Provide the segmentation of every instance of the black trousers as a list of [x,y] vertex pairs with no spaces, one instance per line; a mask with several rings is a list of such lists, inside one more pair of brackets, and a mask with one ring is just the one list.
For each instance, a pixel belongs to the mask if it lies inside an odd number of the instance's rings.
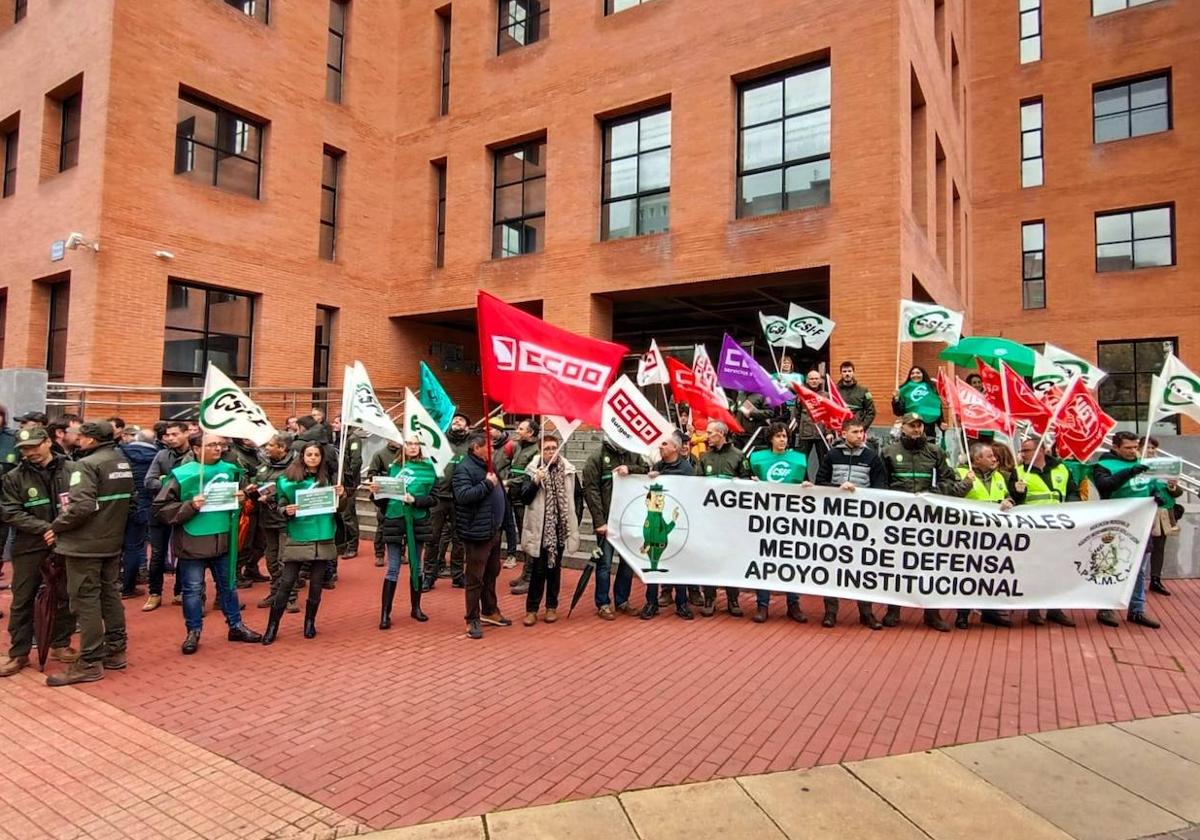
[[526,612],[537,613],[544,593],[547,609],[557,609],[561,582],[561,572],[563,548],[552,549],[543,548],[538,558],[530,558],[528,562],[532,564],[529,588],[526,598]]
[[1151,570],[1151,578],[1156,579],[1161,578],[1162,571],[1165,559],[1165,550],[1168,537],[1164,534],[1159,536],[1151,536],[1151,558],[1150,562]]
[[314,605],[319,605],[322,596],[323,586],[329,566],[329,561],[284,561],[278,593],[289,593],[296,589],[301,571],[303,566],[308,565],[309,569],[307,603]]

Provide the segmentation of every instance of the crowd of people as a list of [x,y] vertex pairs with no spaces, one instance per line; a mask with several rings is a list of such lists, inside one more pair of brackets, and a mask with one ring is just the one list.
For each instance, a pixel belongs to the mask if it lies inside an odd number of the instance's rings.
[[[0,508],[11,592],[9,653],[0,663],[0,677],[28,668],[33,645],[46,646],[49,659],[68,666],[46,678],[51,687],[94,681],[128,663],[124,601],[145,597],[142,612],[164,607],[166,572],[174,571],[170,603],[182,606],[185,656],[200,648],[208,597],[221,610],[229,642],[272,644],[306,590],[301,633],[313,639],[323,593],[337,585],[339,560],[358,554],[359,536],[356,496],[363,485],[377,510],[374,544],[375,565],[383,568],[378,627],[388,631],[402,572],[407,575],[410,618],[423,623],[422,596],[445,577],[464,592],[466,635],[480,640],[484,628],[512,625],[500,610],[496,587],[503,568],[520,568],[508,583],[511,594],[525,595],[523,625],[557,622],[564,560],[578,550],[585,508],[596,536],[594,602],[598,618],[613,622],[619,614],[649,620],[670,604],[685,621],[717,613],[716,587],[646,585],[643,605],[633,603],[633,566],[616,556],[607,531],[614,475],[727,477],[854,490],[866,488],[950,495],[1010,508],[1079,501],[1085,476],[1099,498],[1151,497],[1159,508],[1149,548],[1138,573],[1126,620],[1153,629],[1160,625],[1147,611],[1147,591],[1170,596],[1161,576],[1166,538],[1177,530],[1178,483],[1145,478],[1139,437],[1118,431],[1108,452],[1090,465],[1060,461],[1030,436],[1010,446],[981,436],[955,466],[938,440],[944,425],[940,402],[925,370],[914,368],[892,397],[896,432],[881,441],[868,437],[877,417],[871,392],[857,381],[853,362],[843,362],[833,386],[853,416],[835,436],[795,401],[770,409],[757,394],[739,394],[733,405],[743,429],[737,437],[719,420],[695,425],[686,403],[672,406],[678,428],[661,442],[654,464],[604,440],[579,469],[560,452],[560,438],[527,417],[511,427],[496,416],[473,425],[466,414],[455,414],[446,433],[453,461],[439,471],[415,434],[377,449],[363,468],[366,437],[319,410],[292,418],[263,446],[204,432],[192,421],[166,421],[147,428],[126,425],[119,417],[96,420],[29,412],[10,430],[6,410],[0,407]],[[857,603],[858,622],[874,631],[899,624],[900,607]],[[270,586],[256,606],[268,611],[262,634],[247,626],[240,591],[262,582]],[[33,604],[44,585],[53,611],[46,639],[35,639]],[[1025,611],[1027,623],[1075,626],[1065,610]],[[755,591],[753,621],[768,621],[772,591]],[[799,624],[808,621],[798,594],[786,593],[786,617]],[[824,598],[821,625],[833,628],[840,617],[837,598]],[[724,609],[735,618],[744,615],[739,589],[724,591]],[[983,610],[983,623],[1011,627],[1015,617],[1005,611]],[[924,624],[944,633],[952,626],[939,610],[926,609]],[[307,509],[314,490],[331,491],[332,508]],[[237,489],[227,506],[205,498],[217,486]],[[815,369],[802,377],[809,389],[824,392],[826,377]],[[1115,611],[1103,610],[1096,619],[1109,627],[1120,624]],[[968,628],[971,611],[958,609],[952,624]],[[799,378],[785,355],[780,376]]]

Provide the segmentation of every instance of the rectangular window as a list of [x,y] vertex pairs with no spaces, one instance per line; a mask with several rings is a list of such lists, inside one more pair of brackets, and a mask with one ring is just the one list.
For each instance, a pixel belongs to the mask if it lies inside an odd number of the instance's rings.
[[629,9],[651,1],[649,0],[605,0],[605,14],[609,15]]
[[341,103],[342,97],[345,40],[347,19],[347,0],[330,0],[327,48],[326,100],[335,103]]
[[76,93],[62,99],[60,104],[61,112],[61,134],[60,139],[59,172],[75,167],[78,163],[81,116],[81,93]]
[[190,387],[203,385],[207,364],[212,362],[238,384],[245,386],[249,384],[251,365],[251,346],[254,318],[254,298],[246,294],[208,287],[172,278],[168,280],[166,322],[162,382],[164,387]]
[[339,176],[344,153],[326,146],[323,152],[321,194],[319,257],[329,261],[335,260],[337,229]]
[[0,294],[0,368],[4,363],[5,338],[7,315],[7,292],[3,290]]
[[545,39],[549,34],[549,21],[548,17],[550,0],[499,0],[499,16],[497,53],[500,54]]
[[27,0],[15,0],[14,5],[14,23],[19,23],[25,18],[27,11]]
[[445,249],[446,205],[447,173],[446,162],[434,163],[437,185],[436,233],[435,256],[435,267],[444,267]]
[[1106,272],[1160,267],[1175,265],[1174,230],[1174,205],[1162,206],[1095,214],[1096,243],[1096,272]]
[[[1176,354],[1178,338],[1152,338],[1154,339],[1097,341],[1097,365],[1109,374],[1099,387],[1097,395],[1100,406],[1118,422],[1118,430],[1145,432],[1151,392],[1151,377],[1159,373],[1168,354]],[[1154,425],[1154,431],[1179,433],[1179,417],[1173,417]]]
[[543,247],[545,224],[546,172],[545,166],[546,145],[545,138],[494,151],[494,217],[492,258],[504,258],[541,251]]
[[3,134],[4,151],[3,162],[3,173],[2,190],[0,190],[0,197],[7,198],[15,193],[19,142],[19,128],[15,126]]
[[1022,309],[1038,309],[1045,308],[1045,227],[1043,220],[1022,223]]
[[181,94],[178,101],[175,158],[175,173],[203,183],[256,198],[260,197],[260,176],[263,124],[191,95]]
[[1155,2],[1155,0],[1092,0],[1092,16],[1101,16],[1106,14]]
[[1170,92],[1170,77],[1167,73],[1118,83],[1094,87],[1093,95],[1094,143],[1101,143],[1167,131],[1172,127]]
[[67,350],[67,340],[70,294],[70,281],[61,281],[49,285],[49,308],[46,356],[46,366],[49,381],[64,381]]
[[753,217],[794,209],[830,204],[830,64],[823,63],[798,68],[741,85],[739,89],[738,217]]
[[269,5],[269,0],[224,0],[226,5],[236,8],[248,17],[252,17],[265,24],[268,23]]
[[441,31],[441,60],[440,77],[441,81],[439,105],[439,112],[442,116],[449,114],[450,94],[451,29],[451,17],[450,8],[448,7],[442,12],[438,12]]
[[1021,182],[1023,188],[1035,187],[1043,185],[1043,101],[1040,98],[1022,102],[1020,108],[1021,130]]
[[1017,0],[1019,16],[1019,41],[1020,63],[1024,64],[1039,61],[1042,57],[1042,34],[1041,0]]
[[602,202],[601,239],[609,240],[665,231],[669,228],[671,129],[671,112],[669,107],[609,121],[604,126],[602,181]]
[[318,305],[316,309],[312,387],[317,388],[329,388],[329,380],[332,337],[336,308]]

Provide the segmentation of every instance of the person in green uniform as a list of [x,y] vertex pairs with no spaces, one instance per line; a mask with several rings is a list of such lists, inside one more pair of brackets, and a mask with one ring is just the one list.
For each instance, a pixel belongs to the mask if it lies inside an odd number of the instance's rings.
[[906,381],[892,396],[892,411],[898,416],[916,414],[924,423],[924,434],[931,440],[935,440],[939,429],[944,429],[942,418],[942,403],[934,384],[925,370],[918,366],[913,366],[909,371]]
[[[368,465],[367,472],[368,484],[371,478],[381,475],[388,475],[388,471],[393,460],[400,457],[401,444],[393,441],[387,441],[385,445],[374,453]],[[378,500],[371,498],[376,510],[376,525],[373,539],[374,555],[374,566],[383,568],[386,564],[385,555],[386,551],[381,524],[389,500]],[[423,590],[427,591],[433,587],[433,581],[428,581],[428,586],[423,585]]]
[[[742,452],[730,443],[728,438],[729,430],[725,423],[718,421],[710,421],[707,426],[707,447],[699,460],[701,475],[707,478],[732,478],[745,476]],[[726,587],[727,609],[730,615],[741,617],[743,612],[738,602],[740,592],[737,587]],[[710,618],[715,612],[716,586],[707,586],[703,588],[704,598],[701,614]]]
[[254,476],[258,500],[258,515],[259,540],[263,545],[270,582],[270,591],[258,604],[259,608],[268,609],[278,596],[286,600],[286,612],[298,614],[299,608],[296,602],[296,591],[278,594],[283,569],[280,554],[283,530],[286,526],[286,517],[273,501],[276,484],[291,463],[301,457],[291,449],[293,436],[288,432],[279,432],[264,445],[262,460]]
[[[790,434],[785,423],[777,422],[767,428],[769,448],[753,452],[747,460],[748,471],[753,480],[772,483],[801,484],[807,480],[808,460],[806,453],[788,448]],[[760,589],[756,591],[756,610],[753,620],[758,623],[767,621],[771,590]],[[795,621],[802,623],[807,620],[799,607],[799,593],[787,592],[786,599],[788,616]]]
[[[1024,506],[1045,506],[1080,500],[1075,478],[1065,463],[1049,456],[1044,448],[1038,448],[1038,441],[1031,437],[1021,441],[1019,453],[1020,461],[1016,468],[1015,488],[1024,491]],[[1048,609],[1044,617],[1040,610],[1026,610],[1027,620],[1033,625],[1041,625],[1048,621],[1067,627],[1074,627],[1076,622],[1060,609]]]
[[[304,446],[300,457],[291,464],[276,484],[276,502],[288,517],[281,550],[283,568],[279,593],[291,592],[304,564],[310,564],[308,591],[303,629],[304,638],[312,639],[316,634],[315,620],[319,607],[329,564],[336,556],[336,501],[343,493],[342,485],[334,483],[333,473],[336,468],[327,458],[324,444],[310,442]],[[333,486],[335,501],[333,510],[301,516],[298,494],[316,488]],[[271,608],[267,629],[263,636],[263,644],[271,644],[275,640],[284,608],[280,597]]]
[[[383,583],[379,629],[384,630],[391,628],[391,615],[402,559],[406,552],[409,565],[410,615],[416,621],[423,622],[429,620],[421,609],[421,564],[422,550],[431,537],[430,511],[438,502],[431,492],[438,476],[431,461],[423,455],[421,438],[417,435],[408,435],[403,447],[389,466],[386,474],[390,477],[403,479],[404,495],[400,498],[387,499],[384,515],[380,525],[387,552],[388,563]],[[372,482],[369,486],[373,495],[379,492],[379,483]]]
[[[1166,543],[1170,535],[1179,531],[1176,524],[1177,510],[1176,499],[1183,495],[1183,490],[1179,485],[1177,480],[1155,482],[1154,497],[1158,506],[1157,515],[1151,531],[1152,545],[1151,553],[1149,590],[1160,595],[1169,596],[1173,595],[1162,582],[1162,570],[1164,565]],[[1150,437],[1139,440],[1139,447],[1144,445],[1147,458],[1159,457],[1159,443],[1156,438]]]
[[[978,441],[971,444],[969,451],[970,466],[960,466],[957,471],[959,478],[965,480],[968,474],[972,474],[974,478],[964,498],[970,500],[997,504],[1003,512],[1024,501],[1024,486],[1018,488],[1015,475],[1001,469],[993,446],[985,442]],[[1011,627],[1012,623],[1005,611],[987,609],[981,611],[981,619],[983,623],[1005,628]],[[969,625],[970,609],[958,609],[955,625],[958,629],[967,629]]]
[[671,521],[667,522],[663,514],[665,507],[665,487],[656,483],[647,488],[646,503],[647,512],[643,523],[641,553],[645,554],[649,562],[649,567],[642,570],[646,572],[664,572],[668,570],[659,568],[659,564],[669,542],[669,536],[675,528],[679,513],[678,507],[673,512]]

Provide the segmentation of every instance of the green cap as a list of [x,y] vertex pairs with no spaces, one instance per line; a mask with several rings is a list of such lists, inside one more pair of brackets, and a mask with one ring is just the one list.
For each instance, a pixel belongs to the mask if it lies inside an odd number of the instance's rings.
[[909,412],[902,416],[901,421],[901,425],[908,425],[914,423],[919,423],[924,424],[924,420],[916,412]]
[[47,431],[41,427],[32,427],[34,428],[22,429],[16,433],[16,447],[35,446],[48,439]]

